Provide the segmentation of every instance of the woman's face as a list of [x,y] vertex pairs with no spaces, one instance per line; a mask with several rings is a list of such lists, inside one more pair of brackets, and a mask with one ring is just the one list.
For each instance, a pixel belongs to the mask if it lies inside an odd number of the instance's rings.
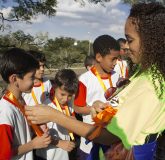
[[128,18],[126,22],[125,29],[125,35],[127,39],[129,47],[130,52],[129,53],[128,55],[134,63],[139,64],[141,60],[141,54],[140,49],[141,47],[140,42],[140,38],[138,32],[136,31],[135,24],[133,24],[131,18]]

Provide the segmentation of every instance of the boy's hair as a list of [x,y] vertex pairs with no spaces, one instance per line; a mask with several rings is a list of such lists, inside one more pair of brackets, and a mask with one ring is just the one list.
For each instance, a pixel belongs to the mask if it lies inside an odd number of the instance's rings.
[[117,41],[112,37],[108,35],[102,35],[98,37],[97,37],[94,42],[93,45],[93,49],[95,57],[97,53],[101,53],[99,54],[104,57],[105,56],[109,54],[110,54],[111,50],[113,50],[120,51],[120,47]]
[[91,66],[94,65],[95,61],[95,57],[92,55],[88,55],[90,56],[86,56],[84,61],[84,65],[87,69],[87,66]]
[[11,76],[13,74],[17,74],[19,78],[23,78],[25,74],[26,74],[31,71],[39,67],[39,64],[37,60],[32,56],[28,54],[25,50],[17,48],[13,48],[3,53],[3,54],[1,58],[0,65],[0,72],[2,77],[5,82],[9,83],[9,76]]
[[78,79],[76,74],[73,70],[69,69],[61,69],[63,70],[59,70],[56,74],[55,76],[54,83],[55,87],[59,87],[64,86],[64,90],[68,92],[68,93],[75,94],[77,92],[78,86]]
[[44,53],[40,51],[30,50],[27,52],[30,54],[36,59],[40,62],[45,63],[46,61],[46,59]]
[[123,38],[120,38],[116,41],[120,44],[122,43],[126,44],[127,40]]

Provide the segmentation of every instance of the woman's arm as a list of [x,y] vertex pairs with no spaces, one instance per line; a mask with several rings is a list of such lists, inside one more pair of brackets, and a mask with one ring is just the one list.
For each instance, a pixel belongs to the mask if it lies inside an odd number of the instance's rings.
[[[96,127],[90,124],[84,123],[82,122],[67,116],[60,112],[50,107],[41,105],[43,106],[42,107],[36,106],[38,107],[26,107],[26,113],[28,117],[28,119],[32,121],[32,123],[38,124],[43,123],[45,123],[51,121],[58,124],[67,129],[75,133],[80,136],[87,138],[95,129]],[[95,142],[107,145],[120,141],[119,138],[109,132],[105,129],[102,129],[101,134],[100,133],[99,137],[95,138],[94,141]]]

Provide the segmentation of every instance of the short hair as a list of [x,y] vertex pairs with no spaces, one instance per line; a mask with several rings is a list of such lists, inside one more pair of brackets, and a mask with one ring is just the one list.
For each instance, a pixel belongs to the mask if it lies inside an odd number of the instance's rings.
[[77,92],[78,86],[78,78],[76,74],[73,70],[69,69],[61,69],[63,70],[59,70],[56,74],[55,76],[54,83],[55,87],[60,87],[64,86],[64,90],[68,92],[68,93],[75,94]]
[[94,65],[95,61],[95,59],[94,55],[88,55],[90,56],[86,56],[84,61],[84,65],[87,69],[87,66],[91,66]]
[[42,52],[41,51],[29,50],[30,51],[26,51],[30,54],[40,62],[41,62],[45,63],[46,61],[45,54]]
[[124,43],[124,45],[127,41],[127,40],[123,38],[119,38],[117,41],[119,44]]
[[2,77],[5,82],[9,83],[9,76],[11,76],[12,74],[16,74],[20,77],[18,78],[23,78],[25,74],[26,74],[31,71],[34,70],[39,67],[39,64],[37,60],[32,56],[28,54],[25,50],[17,48],[13,48],[3,53],[3,54],[1,58],[0,65],[0,72]]
[[102,35],[98,37],[97,37],[94,42],[93,45],[93,47],[94,55],[98,54],[96,53],[100,53],[100,55],[104,57],[105,56],[109,54],[110,54],[111,50],[113,50],[120,51],[120,47],[117,41],[112,37],[108,35]]

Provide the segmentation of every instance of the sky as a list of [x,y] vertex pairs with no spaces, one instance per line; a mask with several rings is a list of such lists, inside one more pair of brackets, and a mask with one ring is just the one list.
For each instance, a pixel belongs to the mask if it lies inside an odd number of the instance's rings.
[[[11,31],[23,30],[26,33],[33,35],[35,35],[41,32],[44,33],[48,33],[49,38],[54,38],[63,36],[64,37],[69,37],[74,38],[77,40],[90,40],[91,42],[98,36],[104,34],[108,34],[112,36],[117,39],[123,37],[124,37],[124,25],[127,17],[129,13],[130,7],[128,4],[124,4],[119,0],[111,0],[111,2],[105,3],[105,7],[100,4],[92,4],[87,2],[85,6],[81,6],[78,2],[77,4],[74,0],[58,0],[58,4],[56,16],[49,18],[43,15],[39,15],[38,17],[32,19],[32,24],[28,24],[24,22],[12,22],[12,27]],[[0,10],[7,16],[10,10],[10,4],[5,8]]]

